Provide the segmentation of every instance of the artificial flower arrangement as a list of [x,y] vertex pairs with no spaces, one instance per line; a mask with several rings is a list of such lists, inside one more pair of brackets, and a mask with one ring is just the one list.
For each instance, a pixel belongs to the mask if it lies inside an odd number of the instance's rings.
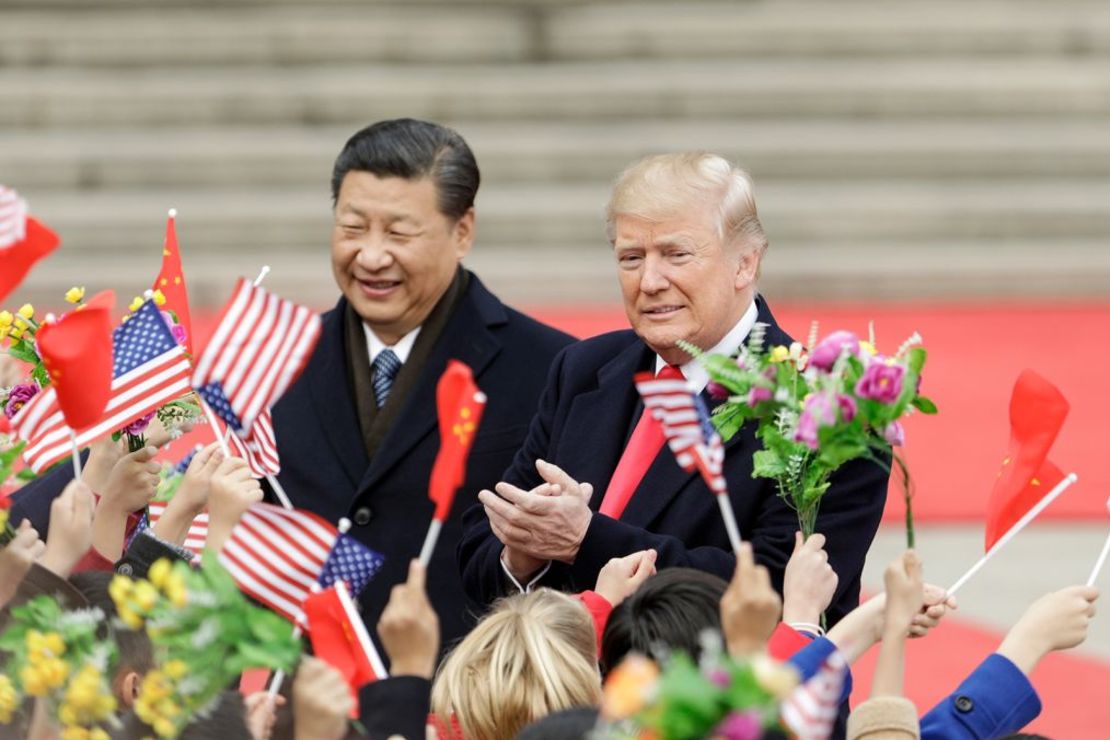
[[[0,341],[9,341],[7,351],[11,356],[32,366],[28,382],[17,384],[7,389],[0,390],[0,406],[8,419],[12,419],[21,408],[51,382],[35,344],[35,337],[41,325],[35,318],[34,307],[25,303],[14,316],[10,311],[0,311]],[[202,416],[202,408],[187,396],[166,404],[112,434],[114,441],[126,436],[129,453],[142,448],[146,445],[145,433],[155,416],[171,434],[189,422],[193,422]],[[187,334],[173,310],[161,310],[162,316],[177,342],[187,348]],[[75,306],[74,310],[80,310],[84,304],[85,287],[74,287],[65,293],[66,301]],[[148,299],[135,296],[129,307],[129,313],[122,318],[125,322]],[[160,308],[166,304],[166,297],[159,291],[153,291],[148,296]]]
[[890,470],[892,458],[903,472],[908,545],[914,547],[910,479],[904,461],[894,448],[904,443],[903,418],[915,411],[934,415],[937,406],[918,392],[927,354],[916,332],[891,355],[878,353],[873,340],[863,341],[850,332],[837,330],[818,342],[814,324],[808,354],[797,341],[790,346],[765,347],[765,325],[756,324],[746,345],[740,347],[735,357],[704,353],[689,344],[681,345],[704,365],[712,380],[708,390],[719,402],[711,418],[724,441],[733,437],[744,424],[754,420],[763,449],[755,453],[753,476],[776,480],[779,495],[797,512],[800,529],[806,537],[814,532],[821,501],[830,484],[830,476],[846,462],[864,457]]
[[781,703],[799,686],[799,676],[794,668],[763,655],[746,660],[736,660],[722,650],[719,638],[706,640],[699,665],[682,653],[669,656],[661,670],[654,662],[641,656],[629,656],[610,675],[606,683],[598,727],[591,736],[599,740],[683,740],[687,738],[720,738],[724,740],[755,740],[787,737],[787,730],[781,718]]
[[42,595],[11,609],[11,620],[0,638],[0,651],[6,653],[5,675],[0,676],[0,724],[9,724],[27,696],[44,700],[48,714],[62,729],[62,739],[83,738],[87,740],[108,740],[109,736],[104,727],[118,724],[115,715],[117,704],[111,685],[117,654],[114,641],[101,639],[105,615],[99,608],[64,610],[53,597]]
[[109,590],[124,628],[145,630],[152,643],[158,668],[145,674],[135,706],[136,714],[161,738],[176,738],[192,716],[205,710],[243,671],[252,668],[292,671],[302,651],[302,642],[294,637],[292,625],[279,615],[250,603],[212,552],[206,550],[197,569],[182,561],[159,560],[150,568],[147,580],[115,575]]

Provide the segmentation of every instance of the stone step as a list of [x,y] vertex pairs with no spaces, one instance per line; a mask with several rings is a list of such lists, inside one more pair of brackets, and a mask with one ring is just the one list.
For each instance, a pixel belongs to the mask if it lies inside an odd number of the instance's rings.
[[[881,180],[837,183],[787,183],[756,186],[761,217],[772,244],[784,252],[798,246],[844,243],[875,245],[900,242],[1042,240],[1046,245],[1069,240],[1104,240],[1110,232],[1110,181],[898,182]],[[58,229],[76,252],[116,259],[160,243],[164,214],[169,207],[178,207],[180,235],[193,251],[220,255],[240,251],[258,255],[324,249],[331,229],[330,197],[322,177],[318,188],[103,191],[88,193],[25,190],[33,211]],[[603,214],[608,192],[605,185],[573,184],[543,185],[519,183],[484,187],[478,197],[478,243],[519,249],[542,245],[592,244],[604,251]]]
[[[776,299],[860,301],[909,300],[986,300],[1003,298],[1083,300],[1104,299],[1110,280],[1110,253],[1104,241],[1054,241],[1048,250],[1042,241],[927,242],[862,245],[831,242],[805,246],[774,244],[765,259],[761,290]],[[592,244],[511,248],[482,243],[465,260],[501,298],[517,306],[575,304],[586,307],[621,304],[615,269],[608,247]],[[331,276],[327,246],[297,251],[242,250],[198,251],[195,241],[182,239],[183,257],[192,304],[200,308],[216,308],[226,300],[238,276],[254,277],[264,263],[272,268],[265,285],[282,295],[322,309],[331,305],[339,294]],[[9,308],[28,300],[41,306],[61,307],[63,292],[73,285],[85,285],[90,291],[115,288],[121,305],[148,287],[159,268],[158,242],[152,239],[145,250],[94,258],[68,245],[42,263],[7,302]]]
[[61,15],[55,7],[8,11],[0,31],[0,66],[121,66],[274,64],[283,66],[327,62],[484,62],[505,60],[727,57],[963,55],[967,54],[1100,55],[1110,52],[1110,10],[1105,3],[1085,2],[1054,3],[946,2],[923,4],[848,1],[834,4],[806,2],[740,3],[717,0],[711,2],[534,3],[480,5],[447,3],[313,3],[311,8],[291,4],[271,6],[237,3],[214,7],[185,3],[74,10]]
[[[804,180],[907,179],[1110,178],[1110,138],[1105,121],[1014,120],[1001,127],[994,121],[856,121],[812,119],[728,122],[583,122],[507,124],[487,122],[459,122],[457,126],[475,151],[485,182],[608,182],[627,164],[649,153],[699,148],[718,152],[751,170],[758,183]],[[92,190],[109,189],[303,186],[327,181],[333,160],[354,127],[280,127],[251,130],[224,128],[123,129],[63,132],[11,131],[0,137],[0,170],[7,183],[26,189]]]
[[0,71],[0,127],[66,130],[94,127],[325,125],[355,126],[369,120],[406,115],[441,120],[551,121],[570,120],[739,120],[796,117],[896,118],[926,120],[991,117],[1004,122],[1014,117],[1110,116],[1110,58],[1092,60],[1003,57],[919,57],[884,60],[743,60],[447,66],[331,65],[309,67],[164,70],[136,68],[117,70],[25,69]]

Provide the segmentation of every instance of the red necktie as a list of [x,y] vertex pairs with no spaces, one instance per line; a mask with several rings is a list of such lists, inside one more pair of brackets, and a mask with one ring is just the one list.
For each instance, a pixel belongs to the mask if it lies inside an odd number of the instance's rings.
[[[653,415],[645,410],[633,432],[619,461],[601,503],[599,513],[618,520],[664,443],[664,436],[661,424]],[[671,365],[666,365],[657,373],[658,378],[671,380],[684,378],[679,369]]]

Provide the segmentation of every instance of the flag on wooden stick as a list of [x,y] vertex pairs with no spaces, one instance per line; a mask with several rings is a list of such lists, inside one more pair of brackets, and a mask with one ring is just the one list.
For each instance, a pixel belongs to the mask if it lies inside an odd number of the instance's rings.
[[320,334],[321,319],[315,312],[269,293],[241,278],[226,306],[212,338],[197,362],[193,377],[193,385],[210,407],[236,431],[251,429],[257,418],[276,401],[299,375],[312,352]]

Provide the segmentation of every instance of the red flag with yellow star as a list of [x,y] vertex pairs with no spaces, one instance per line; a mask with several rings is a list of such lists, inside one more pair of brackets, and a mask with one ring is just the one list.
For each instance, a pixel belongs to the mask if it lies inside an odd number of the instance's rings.
[[105,291],[92,299],[88,304],[65,314],[59,320],[43,322],[36,335],[38,349],[57,396],[57,402],[69,427],[75,430],[81,430],[99,421],[110,398],[113,367],[112,313],[114,304],[114,293]]
[[441,442],[430,478],[429,496],[436,506],[434,519],[443,523],[448,516],[457,490],[464,482],[466,462],[470,448],[476,435],[487,398],[477,387],[471,369],[461,361],[451,360],[437,384],[437,403]]
[[168,217],[163,250],[163,258],[161,270],[151,290],[160,291],[166,302],[160,306],[164,310],[171,311],[176,315],[177,323],[183,327],[186,333],[185,342],[186,350],[192,355],[192,332],[187,291],[181,263],[175,225],[176,209],[171,209]]
[[988,551],[1013,525],[1042,499],[1066,476],[1047,457],[1070,409],[1070,405],[1058,389],[1043,377],[1031,370],[1025,370],[1020,375],[1013,390],[1010,405],[1011,434],[1008,450],[988,503],[985,546]]

